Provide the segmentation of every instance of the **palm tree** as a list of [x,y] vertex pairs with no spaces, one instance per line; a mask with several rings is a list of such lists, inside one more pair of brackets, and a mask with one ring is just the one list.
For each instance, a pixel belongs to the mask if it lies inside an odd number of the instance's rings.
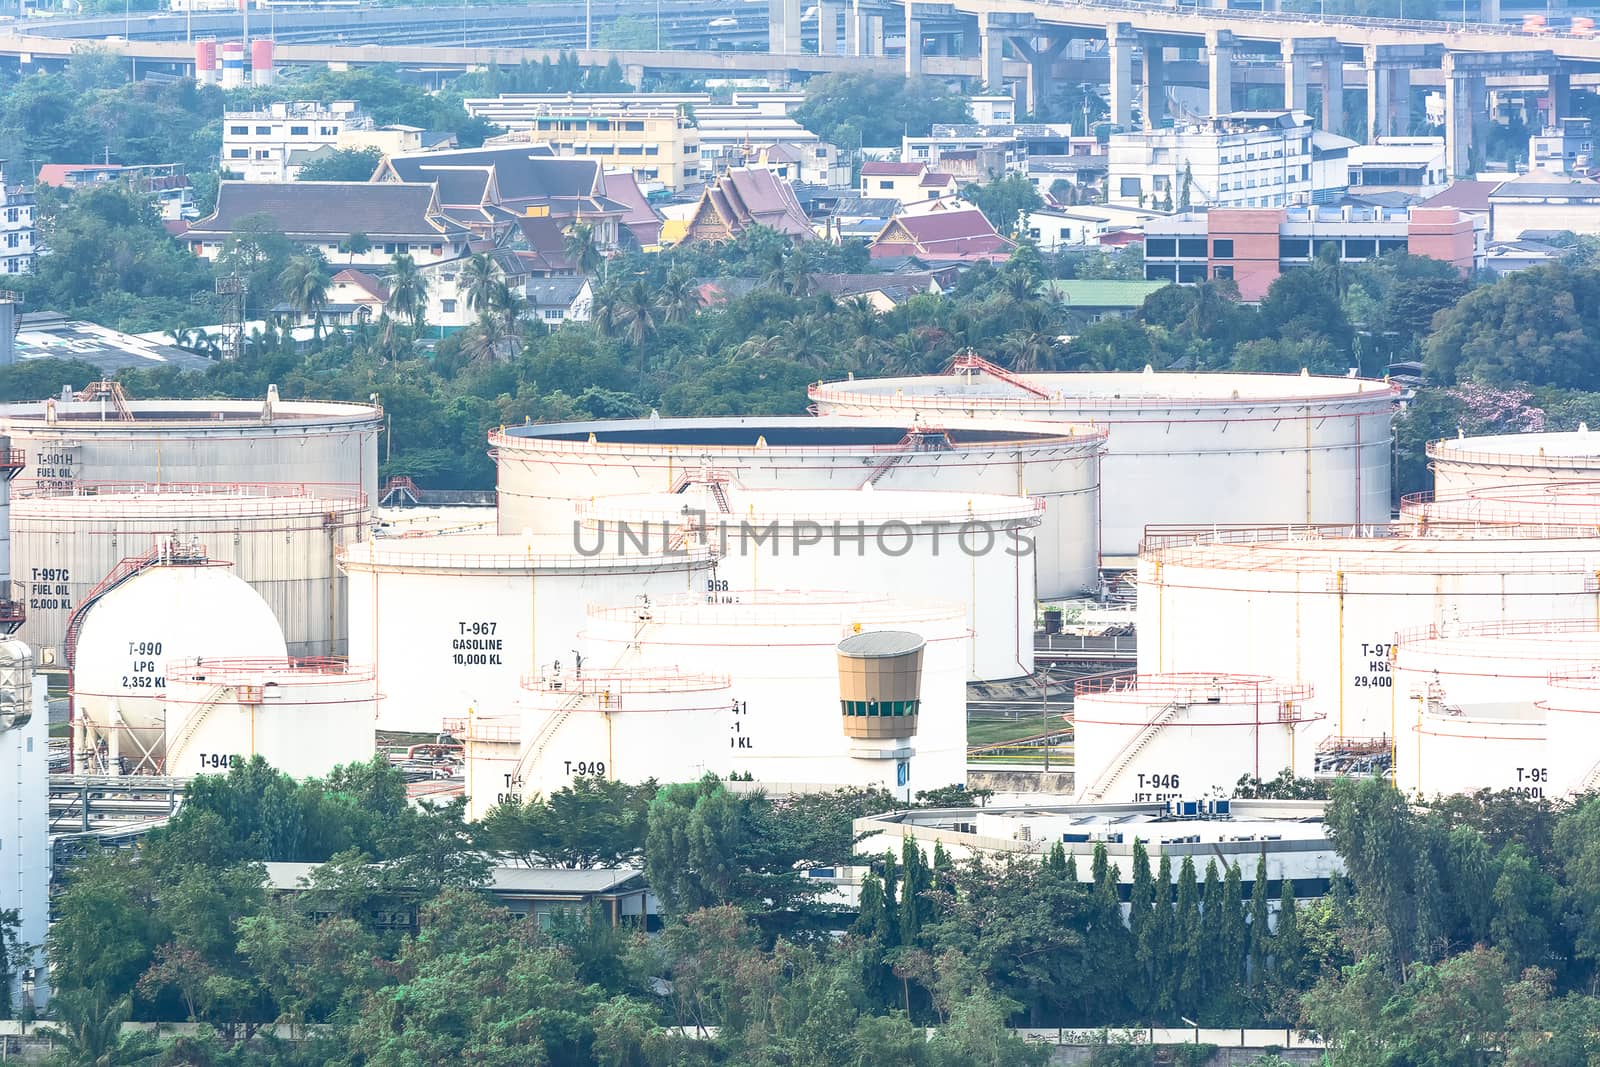
[[501,278],[492,285],[488,294],[486,309],[501,319],[507,331],[515,332],[527,305],[522,297],[505,279]]
[[685,271],[675,269],[670,272],[659,290],[657,298],[664,322],[673,324],[686,322],[692,319],[702,308],[698,286],[692,276]]
[[321,337],[322,315],[328,304],[328,292],[331,282],[320,256],[305,255],[292,258],[279,275],[278,283],[297,320],[312,319],[317,338]]
[[657,327],[654,302],[642,278],[633,282],[622,290],[610,311],[610,318],[614,327],[629,339],[637,350],[641,385],[645,374],[646,354],[645,343]]
[[104,989],[80,989],[57,993],[51,1001],[58,1021],[41,1028],[61,1044],[66,1062],[94,1067],[122,1067],[126,1065],[152,1064],[156,1062],[159,1044],[152,1034],[144,1033],[124,1038],[121,1027],[132,1015],[131,996],[108,1004]]
[[420,327],[426,318],[428,293],[426,280],[409,254],[398,253],[391,259],[389,280],[390,292],[387,308],[396,315],[408,318],[415,327]]
[[599,269],[603,258],[596,242],[593,226],[587,223],[576,222],[567,229],[565,237],[565,253],[579,272],[585,275],[591,275]]
[[461,270],[458,291],[465,295],[467,306],[472,310],[481,312],[487,308],[500,273],[499,267],[492,256],[484,252],[477,252],[468,257]]
[[480,314],[464,346],[474,359],[480,359],[486,362],[493,362],[499,359],[507,331],[503,321],[499,315],[486,311]]

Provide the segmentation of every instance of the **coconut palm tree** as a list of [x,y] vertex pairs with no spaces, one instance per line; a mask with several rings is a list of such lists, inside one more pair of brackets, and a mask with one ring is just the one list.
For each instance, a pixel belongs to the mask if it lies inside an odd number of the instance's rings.
[[121,1028],[133,1014],[131,996],[109,1004],[104,989],[79,989],[57,993],[51,1001],[58,1021],[40,1028],[63,1046],[61,1050],[65,1062],[105,1067],[156,1063],[160,1049],[158,1041],[148,1033],[124,1037]]
[[597,245],[593,226],[587,223],[576,222],[565,231],[565,253],[579,273],[590,276],[600,269],[603,257]]
[[655,305],[644,282],[641,278],[623,288],[609,313],[615,327],[620,334],[627,337],[634,346],[638,355],[640,380],[642,384],[646,366],[646,342],[656,329],[657,323]]
[[662,321],[674,324],[690,321],[702,308],[698,286],[692,276],[685,271],[676,269],[670,272],[658,292],[658,304],[662,313]]
[[321,337],[322,315],[328,304],[328,293],[331,282],[321,256],[303,255],[292,258],[279,275],[278,284],[297,320],[311,319],[317,338]]
[[467,305],[471,310],[481,312],[488,308],[490,299],[500,275],[500,268],[490,253],[478,252],[468,257],[461,270],[458,291],[464,294]]
[[523,297],[502,277],[492,285],[488,294],[486,309],[492,314],[500,318],[508,332],[515,333],[526,310],[526,304]]
[[390,292],[387,308],[397,316],[408,318],[415,327],[420,327],[426,318],[428,293],[426,281],[410,254],[398,253],[391,260],[388,280]]

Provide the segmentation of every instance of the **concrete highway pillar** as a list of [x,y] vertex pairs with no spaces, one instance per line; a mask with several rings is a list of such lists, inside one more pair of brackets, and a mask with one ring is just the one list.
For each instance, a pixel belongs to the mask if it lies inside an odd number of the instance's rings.
[[1287,39],[1282,42],[1282,63],[1285,82],[1284,99],[1284,107],[1289,110],[1309,112],[1307,63],[1305,56],[1294,48],[1296,43],[1293,39]]
[[624,80],[636,89],[642,89],[645,75],[645,67],[640,64],[628,64],[624,69]]
[[1157,129],[1167,117],[1167,103],[1165,77],[1165,47],[1155,39],[1147,37],[1143,39],[1142,89],[1143,103],[1143,124],[1145,129]]
[[1125,130],[1132,129],[1132,104],[1134,89],[1132,74],[1134,49],[1139,45],[1139,38],[1129,23],[1117,23],[1107,28],[1109,64],[1109,122]]
[[1549,119],[1550,124],[1555,124],[1560,118],[1570,116],[1571,112],[1571,96],[1570,75],[1566,73],[1559,73],[1548,76],[1548,88],[1550,100]]
[[1342,50],[1337,50],[1324,55],[1320,78],[1321,100],[1320,129],[1337,134],[1342,132],[1344,121],[1344,87]]
[[1469,178],[1471,171],[1472,149],[1476,139],[1487,132],[1487,111],[1485,78],[1482,74],[1457,69],[1454,55],[1447,52],[1444,59],[1445,97],[1445,134],[1447,158],[1453,178]]
[[874,14],[867,17],[867,31],[866,54],[873,56],[883,56],[885,52],[885,20],[883,15]]
[[845,55],[860,56],[863,42],[863,16],[860,6],[860,0],[848,0],[844,16]]
[[919,77],[922,72],[922,23],[914,14],[914,3],[908,1],[905,5],[905,36],[906,40],[905,71],[907,77]]
[[837,30],[838,10],[834,5],[818,0],[817,6],[818,20],[818,55],[834,55],[838,53]]
[[797,54],[800,50],[800,0],[768,0],[769,16],[769,52],[779,54]]
[[1221,115],[1233,111],[1232,86],[1232,58],[1236,41],[1231,32],[1223,30],[1206,31],[1206,46],[1209,69],[1209,84],[1208,105],[1211,116]]
[[990,25],[991,19],[989,15],[979,15],[980,67],[984,86],[991,92],[1004,92],[1004,57],[1005,35]]

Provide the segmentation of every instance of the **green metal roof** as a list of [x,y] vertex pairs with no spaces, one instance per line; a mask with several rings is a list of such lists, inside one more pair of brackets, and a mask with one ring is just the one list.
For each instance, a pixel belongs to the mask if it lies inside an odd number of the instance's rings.
[[1087,279],[1053,279],[1043,283],[1062,297],[1068,307],[1137,309],[1149,294],[1172,283],[1149,280]]

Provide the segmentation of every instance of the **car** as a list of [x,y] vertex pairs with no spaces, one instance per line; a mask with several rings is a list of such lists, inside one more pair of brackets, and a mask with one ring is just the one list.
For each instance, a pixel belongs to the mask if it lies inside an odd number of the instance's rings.
[[729,16],[723,16],[712,20],[708,24],[709,29],[719,29],[734,28],[739,24],[736,18]]

